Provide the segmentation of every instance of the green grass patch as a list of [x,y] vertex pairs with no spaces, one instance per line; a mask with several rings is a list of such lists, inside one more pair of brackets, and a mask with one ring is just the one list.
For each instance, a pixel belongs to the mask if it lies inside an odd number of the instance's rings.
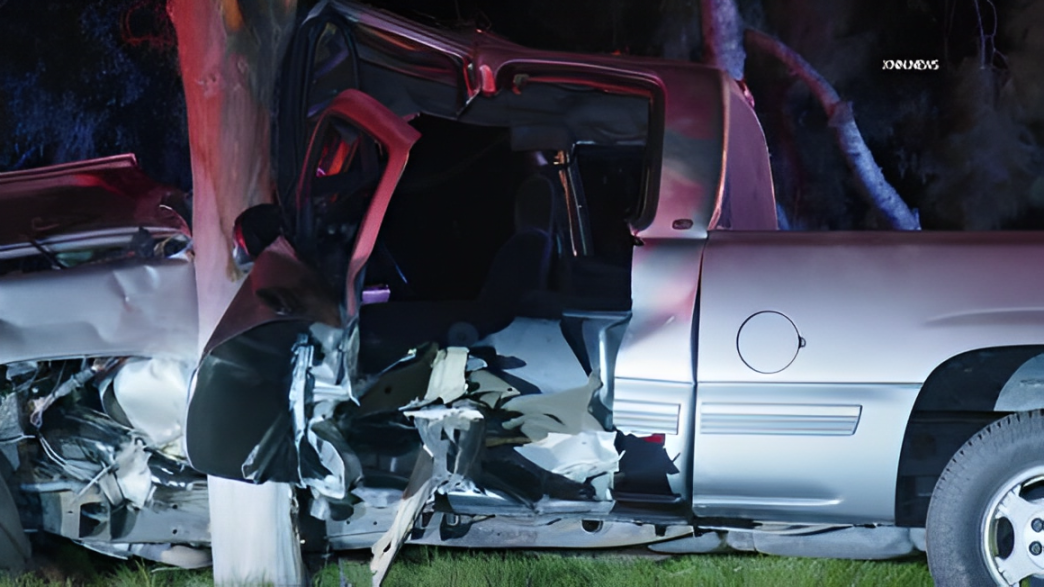
[[[453,587],[633,587],[637,586],[794,587],[911,587],[932,585],[924,557],[878,562],[776,557],[756,554],[680,555],[668,558],[645,554],[640,550],[558,552],[458,550],[419,546],[405,548],[394,563],[384,583],[388,587],[442,586]],[[36,571],[16,577],[0,577],[0,587],[134,587],[201,587],[214,585],[210,570],[186,571],[138,561],[116,561],[89,553],[69,543],[38,563]],[[370,586],[370,575],[365,553],[356,553],[340,560],[331,557],[311,578],[315,587]]]
[[[707,555],[682,555],[660,560],[627,552],[621,553],[610,551],[577,553],[455,550],[413,546],[404,550],[393,565],[385,581],[386,587],[440,586],[543,587],[716,586],[855,587],[903,587],[932,586],[924,557],[896,561],[871,562],[779,557],[753,554]],[[343,579],[357,587],[368,585],[369,571],[366,562],[343,562],[324,567],[312,580],[317,587],[340,587]]]

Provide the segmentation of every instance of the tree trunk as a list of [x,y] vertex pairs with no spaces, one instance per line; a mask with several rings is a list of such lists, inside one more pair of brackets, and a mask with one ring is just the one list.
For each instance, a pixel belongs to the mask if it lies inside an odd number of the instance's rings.
[[[270,106],[276,75],[296,11],[296,0],[263,0],[247,3],[234,0],[169,0],[168,9],[175,28],[186,102],[193,183],[193,225],[201,350],[242,281],[230,257],[233,220],[248,206],[271,201],[273,180],[270,159]],[[211,529],[215,584],[251,584],[263,581],[283,585],[302,584],[304,577],[295,527],[292,521],[292,489],[284,484],[253,485],[210,477]]]
[[700,13],[703,44],[703,63],[710,65],[727,72],[736,80],[744,80],[745,56],[743,41],[743,23],[734,0],[700,0]]

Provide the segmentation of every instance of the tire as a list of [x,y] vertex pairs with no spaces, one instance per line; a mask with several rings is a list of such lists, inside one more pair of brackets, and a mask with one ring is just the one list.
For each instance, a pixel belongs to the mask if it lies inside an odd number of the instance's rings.
[[927,514],[927,545],[929,569],[936,584],[943,587],[958,586],[981,587],[986,585],[1041,584],[1033,575],[1044,577],[1044,411],[1013,413],[989,425],[968,440],[947,465],[935,487]]
[[[0,570],[8,571],[16,574],[24,572],[27,567],[31,553],[30,545],[22,526],[16,504],[6,482],[0,477]],[[5,458],[0,454],[0,461]]]

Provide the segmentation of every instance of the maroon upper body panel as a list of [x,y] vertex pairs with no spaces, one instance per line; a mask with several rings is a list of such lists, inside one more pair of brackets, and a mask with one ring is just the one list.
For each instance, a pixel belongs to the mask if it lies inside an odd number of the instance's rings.
[[0,218],[0,248],[35,241],[43,242],[58,237],[119,229],[136,229],[140,227],[187,233],[185,222],[171,209],[163,206],[164,202],[180,193],[176,190],[154,182],[137,165],[132,154],[0,174],[0,200],[4,213]]

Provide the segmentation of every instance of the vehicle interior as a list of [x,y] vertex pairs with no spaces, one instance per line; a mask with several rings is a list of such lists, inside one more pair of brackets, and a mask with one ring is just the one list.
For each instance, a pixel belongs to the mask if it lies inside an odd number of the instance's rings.
[[[585,433],[609,434],[606,450],[623,455],[619,471],[598,483],[571,480],[534,465],[512,447],[521,442],[518,429],[506,429],[499,406],[487,413],[476,468],[468,473],[479,493],[447,493],[442,511],[495,512],[507,500],[529,512],[540,500],[599,502],[611,509],[615,500],[675,505],[667,477],[677,471],[660,444],[615,431],[612,421],[612,365],[631,311],[631,260],[637,241],[631,225],[643,212],[648,171],[657,155],[647,146],[650,106],[647,98],[606,92],[589,85],[538,82],[461,102],[457,90],[434,77],[405,75],[389,64],[362,60],[347,68],[352,49],[329,24],[316,42],[313,84],[285,111],[307,120],[306,129],[315,125],[324,105],[343,87],[356,87],[405,120],[420,133],[391,200],[360,282],[359,337],[360,404],[340,406],[335,423],[363,467],[362,492],[403,491],[422,445],[416,427],[401,410],[428,386],[438,348],[467,347],[469,385],[481,381],[515,395],[543,394],[553,419],[591,418]],[[312,208],[303,222],[299,213],[295,246],[343,293],[345,257],[361,220],[359,204],[365,204],[376,182],[331,179],[330,169],[319,169],[310,201],[298,201],[294,209]],[[359,155],[346,168],[373,175],[373,160],[383,161],[380,146],[341,128],[340,137]],[[329,503],[336,517],[357,519],[348,504]],[[580,397],[582,405],[559,403],[554,397]]]
[[560,320],[564,311],[628,311],[630,307],[630,260],[633,241],[627,222],[639,201],[643,148],[582,145],[571,151],[513,150],[510,128],[469,125],[422,114],[411,122],[423,135],[411,152],[411,159],[387,212],[376,249],[366,269],[366,291],[386,290],[381,303],[364,303],[360,313],[362,370],[374,372],[400,358],[410,349],[428,341],[444,345],[473,346],[480,340],[508,326],[517,317]]

